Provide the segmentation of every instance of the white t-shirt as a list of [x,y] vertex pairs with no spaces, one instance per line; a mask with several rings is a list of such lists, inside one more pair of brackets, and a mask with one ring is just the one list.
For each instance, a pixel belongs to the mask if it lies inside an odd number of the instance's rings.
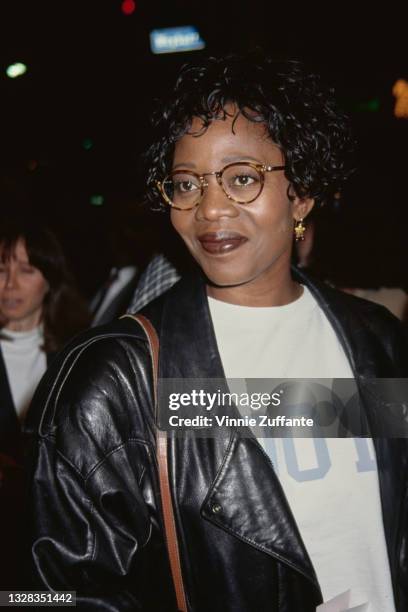
[[[395,612],[390,573],[383,526],[375,453],[372,441],[366,439],[304,438],[264,439],[258,439],[271,458],[315,569],[325,601],[351,588],[350,607],[369,602],[369,612]],[[302,296],[292,303],[277,307],[243,307],[209,298],[209,306],[226,378],[353,378],[349,363],[330,323],[307,288],[305,286]]]
[[2,337],[0,344],[4,359],[10,387],[13,400],[18,417],[22,421],[24,418],[35,390],[47,367],[46,359],[46,355],[41,348],[44,341],[42,327],[37,327],[32,330],[25,332],[17,332],[4,329],[1,332]]

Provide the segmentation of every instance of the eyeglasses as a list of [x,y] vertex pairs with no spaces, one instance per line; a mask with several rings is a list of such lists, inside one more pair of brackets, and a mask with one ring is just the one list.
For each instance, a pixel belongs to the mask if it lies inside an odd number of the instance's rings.
[[190,210],[197,206],[201,201],[208,183],[205,177],[210,176],[215,176],[218,183],[228,198],[239,204],[248,204],[252,202],[261,194],[264,184],[266,172],[285,170],[285,166],[275,166],[245,162],[230,163],[219,171],[206,173],[200,175],[189,170],[176,170],[170,173],[162,182],[157,181],[157,186],[167,204],[178,210]]

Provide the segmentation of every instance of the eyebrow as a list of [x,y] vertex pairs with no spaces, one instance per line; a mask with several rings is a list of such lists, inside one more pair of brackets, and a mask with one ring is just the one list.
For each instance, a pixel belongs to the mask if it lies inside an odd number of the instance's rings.
[[[227,156],[221,159],[221,163],[226,164],[236,162],[250,161],[258,164],[263,163],[261,160],[248,155],[230,155],[232,156]],[[196,166],[190,162],[186,162],[184,163],[179,163],[173,166],[173,170],[180,168],[190,169],[194,170]]]

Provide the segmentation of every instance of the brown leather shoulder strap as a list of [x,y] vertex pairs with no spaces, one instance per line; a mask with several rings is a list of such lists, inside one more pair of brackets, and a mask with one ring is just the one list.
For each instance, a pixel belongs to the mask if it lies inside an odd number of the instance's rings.
[[155,329],[149,319],[142,315],[125,315],[133,318],[140,324],[144,331],[148,340],[152,360],[153,376],[154,407],[155,409],[155,419],[157,424],[157,411],[158,399],[157,395],[158,391],[158,379],[159,357],[159,340]]
[[[178,608],[180,612],[187,612],[187,606],[183,580],[182,576],[178,542],[172,499],[169,481],[167,451],[167,432],[157,429],[156,432],[157,456],[159,471],[159,480],[162,503],[166,541],[169,557],[173,582],[175,590]],[[155,408],[156,419],[157,417],[157,402],[159,350],[159,340],[155,329],[149,320],[142,315],[129,315],[124,315],[133,318],[139,323],[144,330],[149,343],[152,358]]]

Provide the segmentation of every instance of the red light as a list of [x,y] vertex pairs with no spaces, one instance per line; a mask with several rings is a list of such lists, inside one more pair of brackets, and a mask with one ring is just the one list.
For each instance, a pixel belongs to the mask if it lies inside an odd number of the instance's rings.
[[123,0],[121,8],[123,13],[126,15],[130,15],[134,12],[136,8],[136,4],[134,0]]

